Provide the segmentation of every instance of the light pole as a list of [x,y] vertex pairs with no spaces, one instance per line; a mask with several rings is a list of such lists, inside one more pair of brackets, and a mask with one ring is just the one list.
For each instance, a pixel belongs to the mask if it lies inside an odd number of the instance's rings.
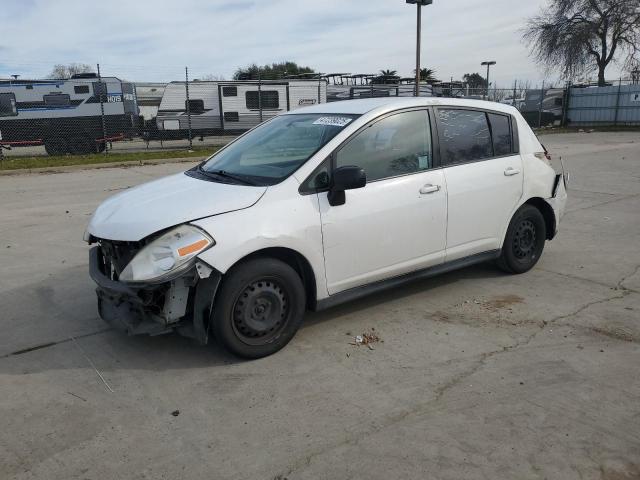
[[416,76],[415,97],[420,96],[420,64],[421,42],[421,10],[422,6],[432,5],[433,0],[406,0],[407,4],[417,4],[417,23],[416,46]]
[[487,88],[486,92],[485,99],[488,99],[489,88],[490,86],[489,80],[490,72],[490,66],[495,65],[497,61],[486,61],[481,63],[482,66],[487,66],[487,74],[486,78]]

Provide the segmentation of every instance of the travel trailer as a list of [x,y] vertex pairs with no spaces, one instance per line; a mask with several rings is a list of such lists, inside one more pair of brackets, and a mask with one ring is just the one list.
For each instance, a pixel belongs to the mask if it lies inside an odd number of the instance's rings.
[[117,77],[104,77],[100,79],[94,74],[79,74],[70,79],[38,80],[0,80],[0,144],[10,147],[44,145],[49,155],[92,153],[104,150],[106,142],[127,138],[137,133],[138,111],[134,84],[120,81]]
[[313,80],[283,80],[275,81],[195,81],[188,84],[189,98],[188,102],[185,82],[171,82],[166,86],[156,119],[157,123],[158,135],[165,138],[183,138],[188,135],[190,118],[192,136],[202,135],[229,134],[243,132],[280,113],[315,104],[327,102],[327,85],[325,81]]

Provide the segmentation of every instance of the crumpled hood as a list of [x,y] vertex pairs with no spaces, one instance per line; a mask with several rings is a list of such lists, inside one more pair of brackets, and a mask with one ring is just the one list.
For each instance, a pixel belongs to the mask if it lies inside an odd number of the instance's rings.
[[201,180],[180,173],[134,187],[111,197],[102,203],[95,211],[86,232],[98,238],[122,241],[138,241],[155,232],[180,224],[194,220],[250,207],[262,197],[267,187],[260,187],[225,184]]

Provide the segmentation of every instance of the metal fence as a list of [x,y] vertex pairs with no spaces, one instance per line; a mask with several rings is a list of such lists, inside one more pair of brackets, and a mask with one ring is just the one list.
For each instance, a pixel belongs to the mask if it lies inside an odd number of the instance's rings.
[[[415,95],[415,85],[408,79],[372,75],[316,74],[267,78],[260,76],[237,81],[191,79],[187,68],[183,72],[183,78],[168,82],[132,82],[101,74],[99,66],[96,74],[86,74],[67,79],[28,80],[14,79],[0,80],[0,159],[4,156],[65,155],[170,149],[211,151],[239,134],[280,113],[320,103],[372,97],[410,97]],[[540,88],[522,88],[517,84],[512,88],[472,88],[467,84],[452,81],[433,85],[420,84],[420,95],[489,100],[515,106],[532,126],[640,125],[640,84],[622,81],[607,87],[579,86],[555,88],[543,84]]]
[[629,83],[625,85],[621,79],[617,85],[584,88],[574,87],[568,89],[568,106],[566,114],[566,123],[573,126],[615,126],[640,125],[640,84]]

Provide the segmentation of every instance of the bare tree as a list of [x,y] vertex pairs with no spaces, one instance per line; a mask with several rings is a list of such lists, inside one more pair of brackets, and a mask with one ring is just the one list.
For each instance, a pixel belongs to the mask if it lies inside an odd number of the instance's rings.
[[93,73],[94,71],[93,67],[86,64],[72,63],[67,65],[59,64],[54,65],[52,72],[49,74],[48,78],[55,79],[67,79],[71,77],[76,74],[89,73]]
[[207,81],[224,81],[226,80],[224,76],[222,75],[210,74],[206,74],[200,78],[200,80]]
[[612,61],[631,62],[640,49],[640,0],[549,0],[549,4],[537,16],[530,18],[523,32],[524,38],[529,44],[533,54],[539,63],[559,71],[567,78],[597,70],[599,86],[605,85],[605,71]]

